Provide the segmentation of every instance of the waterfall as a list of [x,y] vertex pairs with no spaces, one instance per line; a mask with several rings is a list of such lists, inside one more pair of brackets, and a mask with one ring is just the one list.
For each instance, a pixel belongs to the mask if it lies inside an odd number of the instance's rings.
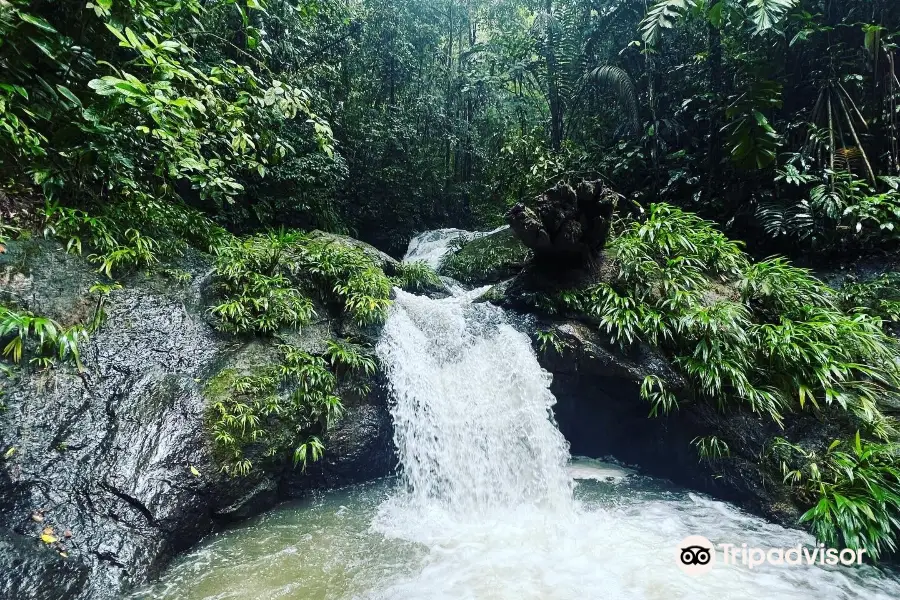
[[[376,350],[391,387],[395,441],[401,464],[400,477],[334,491],[301,506],[287,505],[248,526],[215,535],[157,585],[134,596],[132,600],[276,600],[693,600],[698,598],[806,600],[810,598],[886,600],[900,599],[900,585],[873,567],[807,567],[720,565],[695,579],[678,568],[680,541],[701,534],[713,542],[764,548],[814,547],[816,541],[808,534],[763,521],[728,505],[643,476],[628,476],[609,464],[605,470],[583,463],[567,470],[568,448],[549,413],[555,401],[549,390],[550,376],[539,365],[527,336],[516,330],[502,309],[474,301],[484,290],[464,291],[460,286],[453,297],[437,300],[398,291]],[[442,257],[436,246],[427,251],[438,263]],[[570,477],[574,472],[581,481],[576,487]],[[415,247],[411,259],[423,256]],[[447,234],[434,234],[433,243]]]
[[522,505],[540,505],[559,509],[571,505],[572,481],[565,468],[569,457],[567,444],[552,420],[551,408],[555,400],[548,388],[552,377],[540,367],[528,337],[511,326],[502,310],[487,303],[471,303],[484,290],[476,290],[438,301],[399,291],[376,350],[390,382],[394,399],[391,409],[404,486],[402,505],[445,510],[457,517],[479,515]]

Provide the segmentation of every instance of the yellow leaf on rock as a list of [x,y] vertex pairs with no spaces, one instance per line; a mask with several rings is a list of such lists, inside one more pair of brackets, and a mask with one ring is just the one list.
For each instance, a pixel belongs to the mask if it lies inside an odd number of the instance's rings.
[[192,465],[190,467],[190,472],[196,477],[200,477],[201,473]]
[[40,538],[44,543],[48,544],[52,544],[58,541],[58,538],[50,534],[44,533],[40,536]]

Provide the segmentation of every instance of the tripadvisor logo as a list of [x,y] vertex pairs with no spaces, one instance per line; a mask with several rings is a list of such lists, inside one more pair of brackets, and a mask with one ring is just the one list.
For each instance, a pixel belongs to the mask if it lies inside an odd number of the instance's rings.
[[695,576],[710,572],[717,561],[725,565],[746,565],[750,570],[765,564],[796,566],[824,565],[833,566],[840,564],[848,566],[861,564],[864,550],[826,548],[823,543],[813,547],[799,545],[789,548],[765,548],[750,547],[746,544],[739,545],[728,543],[714,544],[702,536],[689,536],[676,545],[676,563],[681,570],[690,575]]

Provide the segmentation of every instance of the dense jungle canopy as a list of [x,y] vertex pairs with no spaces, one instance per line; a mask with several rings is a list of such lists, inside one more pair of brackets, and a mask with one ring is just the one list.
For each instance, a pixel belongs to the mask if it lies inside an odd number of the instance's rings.
[[179,231],[178,212],[194,211],[235,232],[275,225],[313,227],[352,233],[396,254],[414,232],[440,225],[496,226],[509,206],[561,179],[602,177],[634,203],[666,201],[700,213],[762,253],[856,252],[882,248],[893,241],[898,218],[898,82],[895,59],[900,6],[891,0],[667,0],[554,0],[264,1],[143,0],[80,2],[5,0],[0,5],[0,160],[6,216],[40,207],[56,230],[76,229],[106,248],[131,248],[135,264],[150,257],[142,248],[207,233],[201,226]]

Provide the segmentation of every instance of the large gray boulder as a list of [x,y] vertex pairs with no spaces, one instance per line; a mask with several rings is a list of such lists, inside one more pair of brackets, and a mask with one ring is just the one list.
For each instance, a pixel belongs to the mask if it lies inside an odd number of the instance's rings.
[[[177,266],[191,275],[186,284],[156,275],[137,274],[108,297],[105,322],[82,348],[83,373],[68,363],[42,373],[27,367],[15,370],[11,378],[0,377],[0,457],[13,448],[0,467],[0,598],[105,600],[119,597],[122,591],[157,574],[174,554],[191,546],[220,523],[254,514],[283,498],[298,495],[315,486],[336,486],[388,474],[394,463],[385,388],[376,376],[368,396],[343,395],[347,415],[326,439],[326,458],[303,474],[286,465],[234,479],[221,473],[209,432],[205,384],[226,366],[265,364],[277,340],[232,337],[218,333],[208,320],[210,258],[190,252]],[[0,299],[68,324],[89,319],[97,303],[87,290],[99,277],[83,258],[66,254],[58,244],[42,241],[10,244],[0,258]],[[338,337],[345,326],[340,319],[323,314],[308,330],[284,333],[314,351],[326,337]],[[59,542],[48,544],[38,538],[48,526]]]
[[400,273],[399,261],[382,251],[364,242],[348,236],[327,232],[320,230],[314,230],[308,235],[312,238],[328,243],[340,244],[352,246],[360,250],[389,276],[394,276]]
[[520,241],[511,228],[504,228],[484,235],[480,234],[463,244],[459,249],[445,257],[440,267],[440,273],[466,284],[475,284],[494,283],[515,275],[520,272],[525,265],[532,257],[532,252]]

